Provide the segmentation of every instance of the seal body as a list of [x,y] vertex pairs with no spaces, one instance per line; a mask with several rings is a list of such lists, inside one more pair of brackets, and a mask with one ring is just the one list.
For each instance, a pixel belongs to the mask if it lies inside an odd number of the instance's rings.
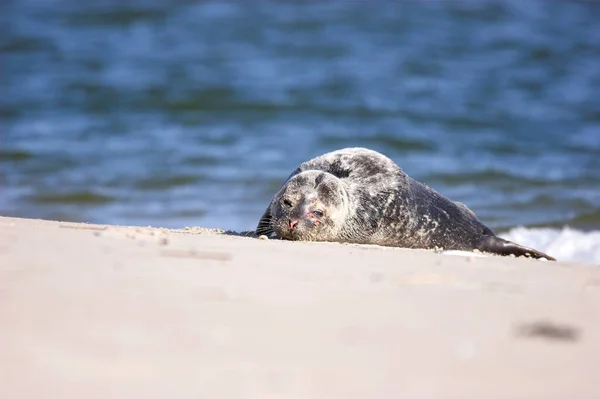
[[555,259],[543,253],[500,238],[478,220],[474,213],[463,204],[451,201],[436,191],[406,175],[391,159],[377,152],[363,148],[348,148],[328,153],[303,163],[288,178],[274,197],[259,222],[256,231],[257,235],[276,236],[283,239],[313,241],[329,241],[413,248],[456,250],[476,250],[503,255],[526,256],[536,258]]

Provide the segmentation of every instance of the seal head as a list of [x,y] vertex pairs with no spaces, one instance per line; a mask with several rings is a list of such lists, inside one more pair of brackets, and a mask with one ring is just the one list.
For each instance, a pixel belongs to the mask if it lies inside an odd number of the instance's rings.
[[298,174],[290,178],[273,198],[270,207],[270,226],[277,236],[290,240],[317,241],[330,241],[335,240],[339,233],[340,221],[346,219],[348,211],[348,194],[341,180],[329,173],[321,171],[309,170]]

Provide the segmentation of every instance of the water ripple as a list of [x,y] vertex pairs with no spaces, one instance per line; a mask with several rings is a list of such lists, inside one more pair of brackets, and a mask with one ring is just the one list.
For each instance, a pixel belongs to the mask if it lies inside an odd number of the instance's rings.
[[0,39],[0,55],[3,61],[2,100],[0,104],[0,212],[4,214],[96,222],[172,226],[198,225],[240,230],[252,229],[275,190],[301,161],[344,146],[366,146],[386,153],[411,175],[453,199],[466,203],[493,228],[508,228],[521,224],[536,226],[567,224],[587,229],[600,229],[600,115],[596,104],[600,104],[600,7],[594,2],[398,2],[371,7],[359,2],[284,3],[202,2],[89,2],[29,0],[9,3],[0,19],[9,29]]

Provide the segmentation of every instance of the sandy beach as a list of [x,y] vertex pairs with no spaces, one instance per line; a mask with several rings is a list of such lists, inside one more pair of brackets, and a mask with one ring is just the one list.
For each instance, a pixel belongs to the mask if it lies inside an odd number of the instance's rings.
[[591,265],[496,257],[452,256],[426,251],[326,243],[300,243],[239,237],[197,228],[179,230],[82,224],[0,217],[0,396],[4,398],[512,398],[600,398],[597,376],[600,357],[600,268]]

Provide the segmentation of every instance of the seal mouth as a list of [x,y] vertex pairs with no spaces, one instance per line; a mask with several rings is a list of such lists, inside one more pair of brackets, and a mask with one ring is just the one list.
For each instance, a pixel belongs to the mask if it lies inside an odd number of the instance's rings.
[[301,219],[290,219],[286,224],[281,224],[274,229],[277,235],[282,239],[296,241],[313,241],[316,233],[315,229],[317,229],[322,222],[313,220],[307,218],[303,218]]
[[277,235],[281,237],[282,239],[295,241],[302,240],[304,236],[303,232],[299,229],[293,229],[287,228],[280,232],[279,231]]

